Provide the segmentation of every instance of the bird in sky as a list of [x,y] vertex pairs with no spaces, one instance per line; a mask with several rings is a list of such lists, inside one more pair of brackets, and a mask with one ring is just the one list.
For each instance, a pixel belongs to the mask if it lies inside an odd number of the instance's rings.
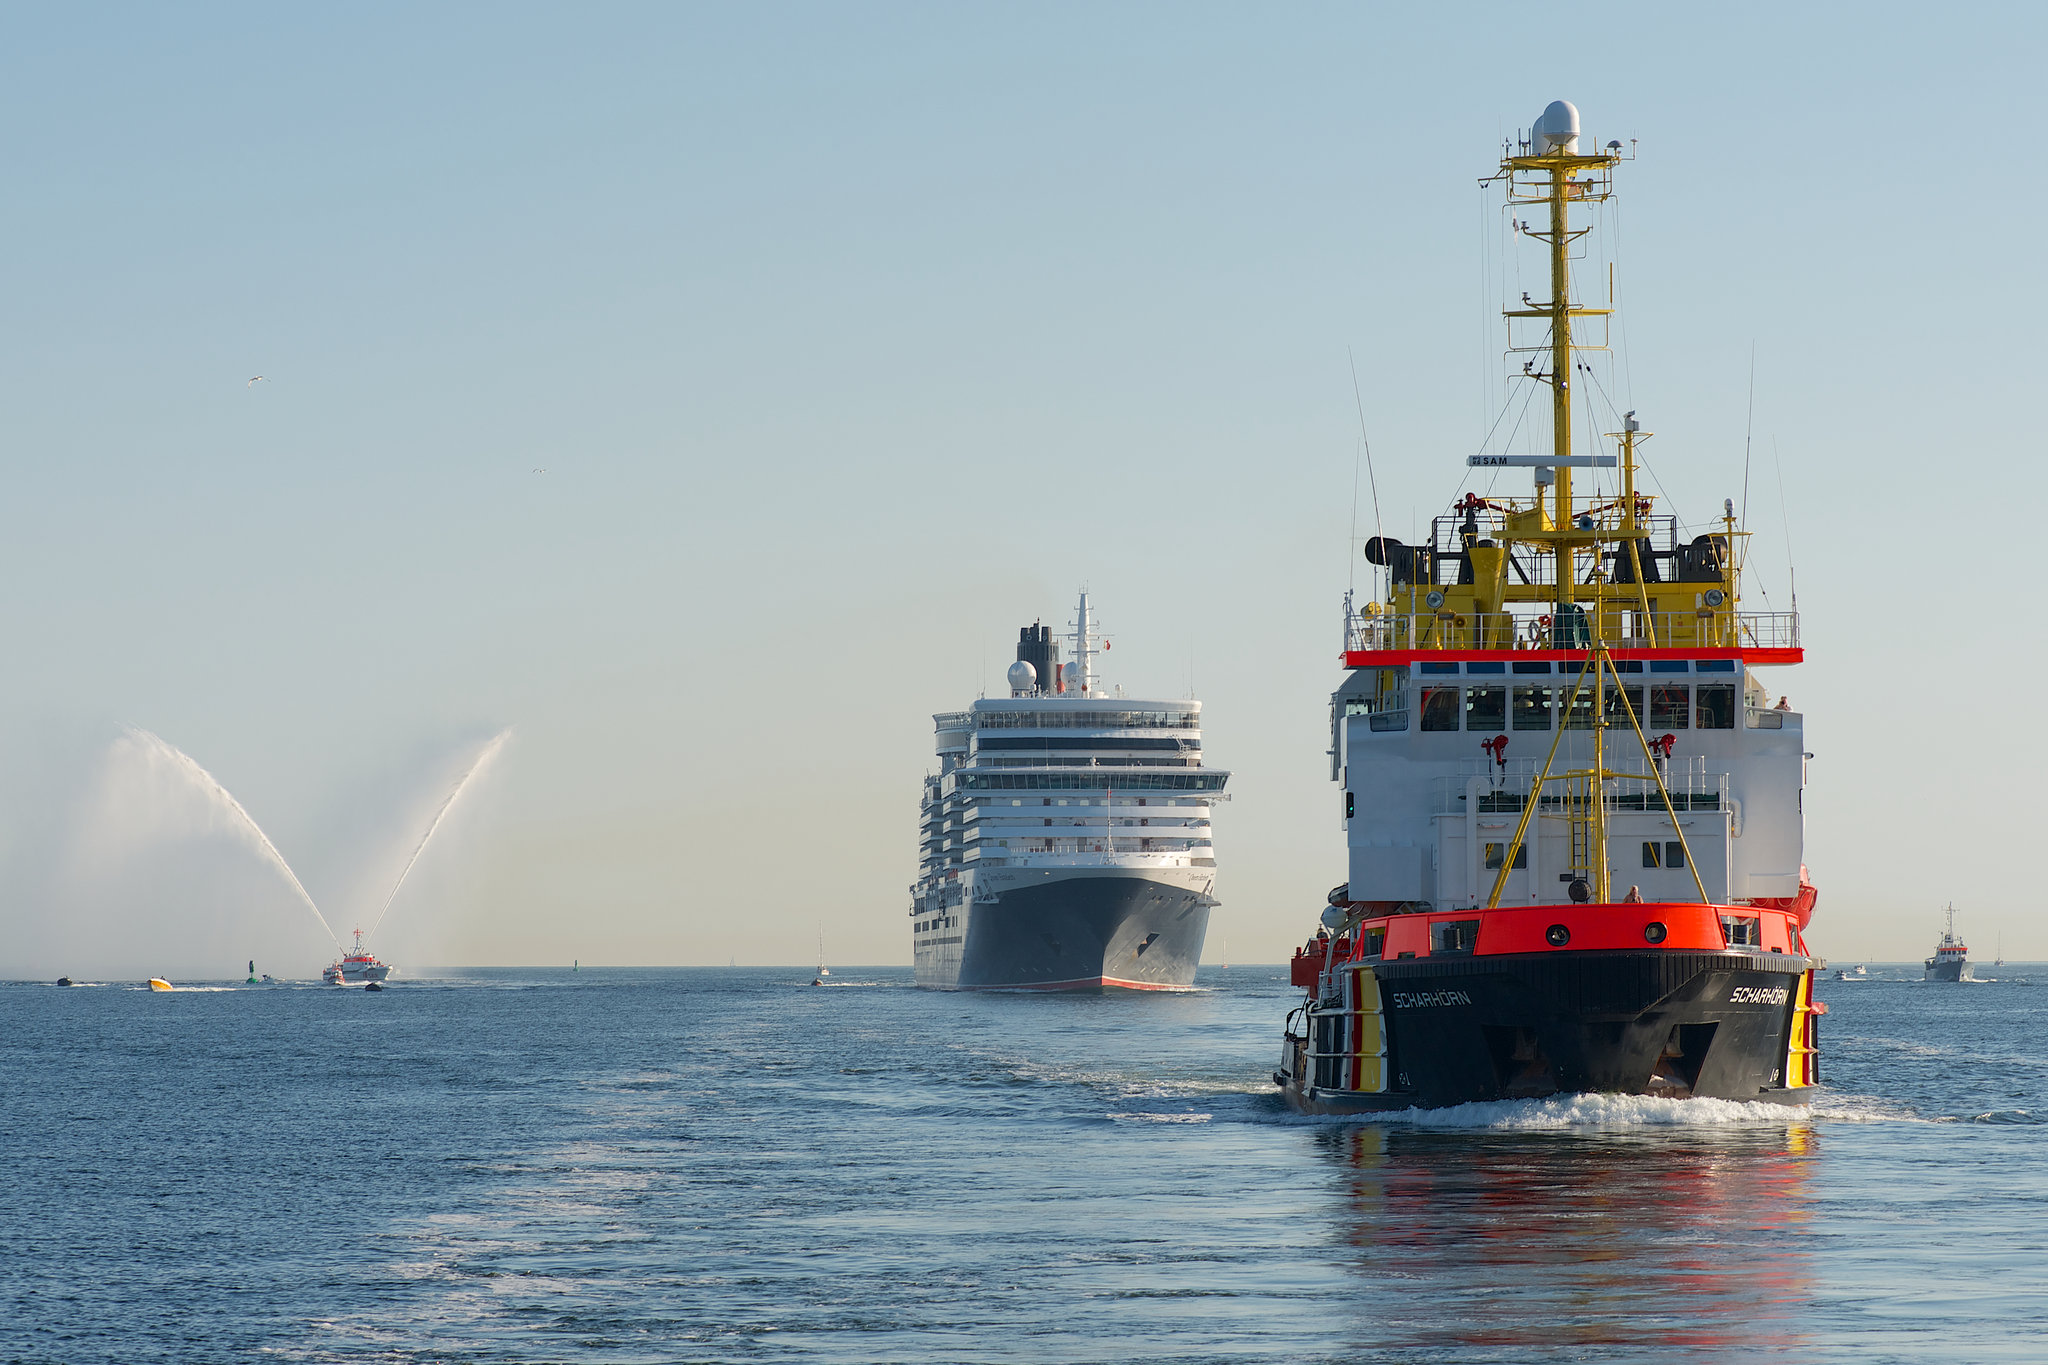
[[546,474],[549,471],[543,467],[533,468],[532,473],[538,475]]
[[259,375],[250,378],[247,382],[247,387],[252,387],[256,382],[263,381],[267,382],[265,376]]

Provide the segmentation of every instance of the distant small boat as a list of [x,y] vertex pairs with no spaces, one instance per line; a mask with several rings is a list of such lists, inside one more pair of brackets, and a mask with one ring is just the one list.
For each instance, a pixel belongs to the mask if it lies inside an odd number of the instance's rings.
[[330,965],[323,973],[323,982],[331,985],[354,984],[358,982],[378,982],[383,980],[391,970],[390,965],[382,963],[365,949],[362,942],[362,932],[359,928],[355,933],[354,948],[337,963]]
[[148,987],[154,992],[169,992],[175,990],[174,986],[165,979],[153,977],[148,980]]
[[371,980],[362,988],[366,991],[382,992],[385,988],[381,983],[375,980]]
[[56,984],[61,987],[69,987],[74,984],[71,978],[65,976],[59,978]]

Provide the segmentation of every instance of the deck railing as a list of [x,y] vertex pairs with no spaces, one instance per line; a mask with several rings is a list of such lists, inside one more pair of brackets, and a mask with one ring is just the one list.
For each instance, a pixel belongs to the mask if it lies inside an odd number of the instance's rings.
[[[1365,651],[1466,650],[1583,650],[1589,647],[1595,622],[1591,613],[1560,625],[1544,613],[1454,613],[1445,611],[1434,613],[1359,615],[1352,619],[1348,648]],[[1610,649],[1773,649],[1798,648],[1801,641],[1797,612],[1732,613],[1707,609],[1645,613],[1609,601],[1600,622],[1605,642]]]

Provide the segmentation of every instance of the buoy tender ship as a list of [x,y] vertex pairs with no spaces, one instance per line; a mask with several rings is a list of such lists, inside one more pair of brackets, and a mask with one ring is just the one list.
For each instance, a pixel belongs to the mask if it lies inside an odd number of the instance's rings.
[[1510,354],[1525,359],[1520,378],[1549,388],[1550,452],[1472,456],[1472,468],[1533,469],[1533,497],[1463,496],[1418,547],[1375,535],[1364,554],[1385,572],[1385,595],[1358,612],[1346,596],[1345,680],[1332,699],[1332,778],[1342,780],[1350,879],[1331,893],[1322,932],[1294,957],[1292,980],[1308,997],[1289,1017],[1277,1083],[1292,1106],[1315,1113],[1357,1112],[1585,1092],[1800,1103],[1819,1078],[1813,973],[1822,966],[1802,940],[1817,899],[1803,863],[1804,718],[1764,690],[1757,669],[1801,662],[1797,614],[1741,610],[1742,530],[1734,510],[1686,533],[1637,489],[1638,421],[1616,411],[1616,455],[1573,452],[1574,379],[1595,379],[1573,327],[1613,313],[1574,297],[1569,267],[1590,229],[1570,225],[1572,207],[1607,201],[1624,154],[1618,142],[1580,152],[1578,111],[1557,101],[1496,172],[1516,231],[1547,246],[1550,298],[1508,309]]

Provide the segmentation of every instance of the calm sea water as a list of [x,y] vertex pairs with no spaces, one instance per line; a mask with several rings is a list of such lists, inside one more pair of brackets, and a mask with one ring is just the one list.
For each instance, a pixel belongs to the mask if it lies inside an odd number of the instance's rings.
[[843,971],[824,989],[789,970],[491,971],[367,992],[306,986],[152,994],[129,987],[0,986],[0,1361],[566,1361],[1606,1361],[1755,1359],[1954,1362],[2048,1358],[2048,968],[2006,967],[2001,982],[1937,988],[1903,980],[1829,984],[1824,1042],[1831,1085],[1811,1112],[1620,1099],[1499,1104],[1384,1122],[1305,1120],[1282,1111],[1268,1079],[1291,993],[1274,967],[1205,971],[1200,994],[1127,998],[942,995],[910,990],[907,970]]

